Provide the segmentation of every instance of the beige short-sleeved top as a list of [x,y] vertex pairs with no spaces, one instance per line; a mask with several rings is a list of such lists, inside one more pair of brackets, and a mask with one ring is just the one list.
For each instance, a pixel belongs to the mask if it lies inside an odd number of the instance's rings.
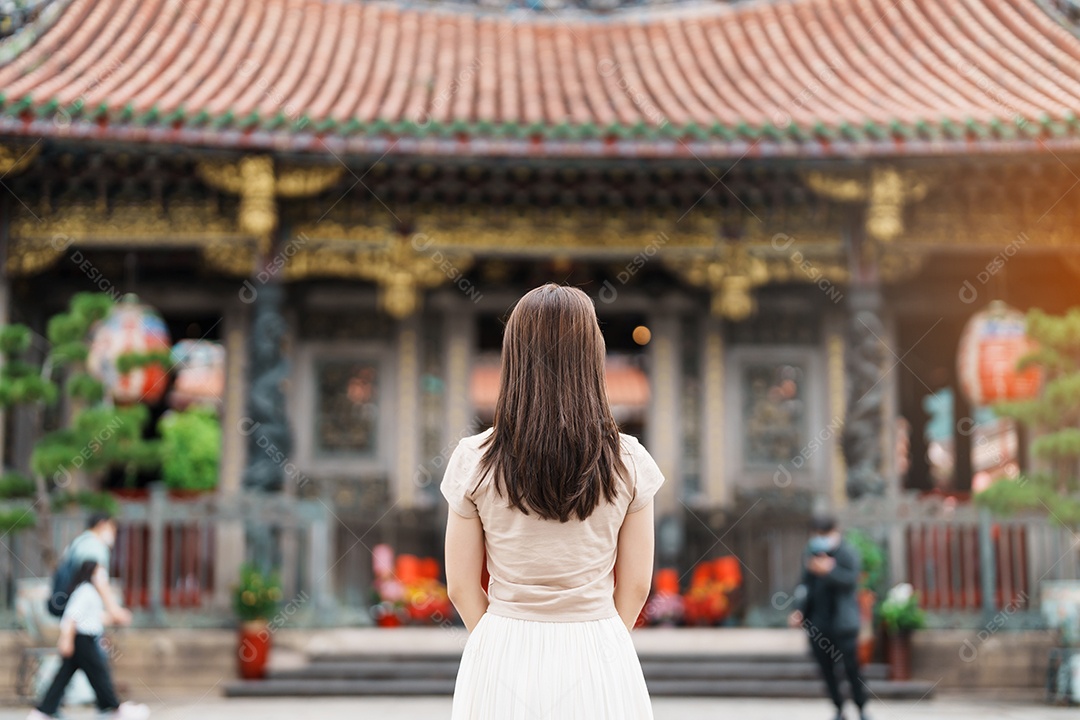
[[613,600],[615,564],[618,534],[627,513],[643,509],[665,480],[658,467],[646,449],[632,436],[621,434],[623,459],[630,477],[619,478],[615,503],[602,502],[585,521],[573,519],[565,523],[541,519],[532,511],[528,516],[510,505],[506,497],[497,495],[490,473],[477,487],[476,470],[483,451],[479,447],[493,430],[462,439],[449,460],[440,488],[454,513],[470,518],[479,516],[484,530],[488,572],[489,613],[528,620],[570,622],[604,619],[617,615]]

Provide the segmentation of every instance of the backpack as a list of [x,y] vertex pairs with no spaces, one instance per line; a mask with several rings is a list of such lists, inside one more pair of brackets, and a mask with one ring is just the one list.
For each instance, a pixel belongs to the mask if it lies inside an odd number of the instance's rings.
[[55,617],[62,617],[68,601],[71,584],[78,569],[74,548],[82,536],[76,538],[62,555],[53,576],[53,584],[52,591],[47,601],[48,612]]
[[74,563],[66,552],[57,567],[53,577],[53,586],[52,591],[47,601],[48,612],[55,617],[62,617],[68,601],[70,587],[75,571]]

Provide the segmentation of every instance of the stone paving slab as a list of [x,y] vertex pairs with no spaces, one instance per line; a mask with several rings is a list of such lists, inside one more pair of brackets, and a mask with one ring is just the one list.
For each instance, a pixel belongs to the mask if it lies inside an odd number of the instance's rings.
[[[450,714],[451,702],[449,698],[388,698],[293,700],[224,700],[214,696],[150,702],[155,720],[234,720],[238,718],[257,718],[261,720],[356,720],[360,718],[376,718],[380,720],[446,720]],[[1052,707],[1044,705],[967,699],[954,697],[916,703],[908,702],[875,703],[872,707],[872,720],[958,720],[962,719],[997,720],[1063,720],[1080,716],[1077,708]],[[832,720],[830,706],[824,701],[795,701],[739,699],[660,699],[653,701],[655,720]],[[27,710],[4,708],[0,710],[0,720],[24,720]],[[74,720],[91,720],[95,714],[86,710],[74,710],[68,716]]]

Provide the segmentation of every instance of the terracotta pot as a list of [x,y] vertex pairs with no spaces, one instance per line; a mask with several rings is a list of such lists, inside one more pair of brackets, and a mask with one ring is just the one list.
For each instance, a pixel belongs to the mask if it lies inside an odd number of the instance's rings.
[[170,499],[183,501],[194,500],[215,492],[212,490],[190,489],[168,489],[168,495]]
[[876,639],[873,626],[874,608],[876,601],[876,593],[866,588],[861,588],[858,597],[860,612],[860,626],[858,634],[858,644],[857,648],[859,663],[863,665],[870,664],[873,660]]
[[888,635],[887,652],[890,680],[911,680],[911,643],[912,631],[908,630],[896,632]]
[[149,497],[149,488],[132,488],[124,487],[111,489],[109,492],[118,498],[130,501],[148,501]]
[[239,629],[237,658],[238,662],[238,672],[240,677],[247,680],[262,679],[266,677],[266,667],[271,646],[271,634],[266,620],[255,620],[242,623]]

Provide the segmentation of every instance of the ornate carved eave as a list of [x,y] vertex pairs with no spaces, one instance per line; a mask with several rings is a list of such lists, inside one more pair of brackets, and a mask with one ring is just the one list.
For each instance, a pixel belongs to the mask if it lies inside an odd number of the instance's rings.
[[898,169],[890,165],[872,167],[868,176],[855,176],[839,174],[828,174],[816,171],[804,173],[804,178],[810,188],[820,194],[839,202],[866,202],[865,228],[868,237],[880,247],[892,244],[904,234],[904,211],[906,206],[924,198],[929,186],[928,180],[912,171]]
[[31,275],[46,270],[54,264],[72,247],[114,248],[161,247],[194,247],[199,249],[208,263],[217,267],[220,257],[246,257],[246,265],[234,261],[230,270],[249,275],[254,267],[254,243],[237,226],[234,220],[220,214],[212,204],[174,204],[167,209],[148,203],[122,205],[105,212],[94,205],[68,205],[54,212],[40,207],[15,216],[11,224],[11,239],[6,268],[11,276]]
[[233,161],[201,161],[197,166],[198,175],[211,187],[240,197],[238,221],[241,230],[257,238],[261,253],[269,252],[272,234],[279,224],[277,197],[305,197],[317,195],[335,184],[341,179],[345,169],[343,165],[276,168],[272,158],[266,155],[252,155]]

